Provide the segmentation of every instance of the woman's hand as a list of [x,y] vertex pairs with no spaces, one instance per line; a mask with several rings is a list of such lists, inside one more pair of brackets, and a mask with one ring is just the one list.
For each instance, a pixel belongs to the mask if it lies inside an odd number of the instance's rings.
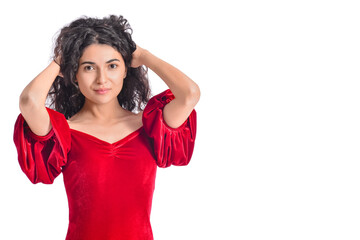
[[136,46],[136,50],[133,52],[132,57],[131,67],[133,68],[137,68],[143,65],[144,65],[144,61],[143,57],[146,50],[142,48],[137,45]]

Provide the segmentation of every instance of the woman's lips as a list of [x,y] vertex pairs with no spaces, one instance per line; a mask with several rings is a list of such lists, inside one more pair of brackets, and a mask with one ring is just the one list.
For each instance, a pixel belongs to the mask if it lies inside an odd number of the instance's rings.
[[101,89],[96,89],[95,92],[99,94],[105,94],[111,90],[108,88],[103,88]]

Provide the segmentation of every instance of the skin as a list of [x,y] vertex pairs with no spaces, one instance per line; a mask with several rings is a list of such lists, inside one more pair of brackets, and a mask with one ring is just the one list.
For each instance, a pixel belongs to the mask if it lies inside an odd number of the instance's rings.
[[[104,141],[111,143],[116,142],[142,126],[142,112],[136,114],[126,110],[121,107],[117,100],[117,96],[122,88],[123,80],[126,75],[126,69],[120,53],[110,46],[97,44],[94,44],[87,47],[79,61],[80,66],[76,77],[80,90],[85,97],[85,103],[82,109],[70,119],[68,121],[70,128],[87,133]],[[187,76],[175,67],[155,56],[147,50],[137,46],[136,50],[133,54],[132,67],[136,67],[145,65],[159,76],[173,92],[175,99],[169,103],[164,107],[163,116],[166,124],[173,128],[179,127],[188,117],[199,100],[200,96],[200,91],[198,85]],[[60,68],[55,62],[51,62],[40,74],[25,87],[20,97],[19,106],[22,114],[29,126],[32,132],[40,136],[44,136],[48,134],[52,127],[45,105],[46,96],[56,76],[60,74]],[[108,89],[106,93],[100,94],[96,90],[104,88]]]

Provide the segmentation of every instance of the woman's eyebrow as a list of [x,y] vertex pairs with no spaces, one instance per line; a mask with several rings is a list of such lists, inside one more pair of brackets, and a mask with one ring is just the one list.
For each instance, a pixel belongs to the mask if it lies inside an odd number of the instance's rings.
[[[86,62],[83,62],[79,65],[88,64],[94,65],[97,63],[89,61],[84,61]],[[105,63],[110,63],[116,61],[120,62],[120,60],[118,59],[111,59],[109,60]]]
[[110,60],[109,60],[105,63],[110,63],[114,61],[119,61],[120,63],[120,60],[118,59],[112,59]]
[[84,62],[83,62],[79,65],[88,64],[95,65],[95,63],[94,62],[86,61]]

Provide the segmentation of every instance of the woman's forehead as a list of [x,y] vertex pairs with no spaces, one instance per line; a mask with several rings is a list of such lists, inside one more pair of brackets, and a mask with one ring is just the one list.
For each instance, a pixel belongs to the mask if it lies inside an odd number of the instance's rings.
[[114,47],[104,44],[92,44],[85,48],[81,57],[80,60],[93,61],[91,62],[101,63],[109,61],[111,59],[119,59],[120,61],[124,61],[121,55]]

